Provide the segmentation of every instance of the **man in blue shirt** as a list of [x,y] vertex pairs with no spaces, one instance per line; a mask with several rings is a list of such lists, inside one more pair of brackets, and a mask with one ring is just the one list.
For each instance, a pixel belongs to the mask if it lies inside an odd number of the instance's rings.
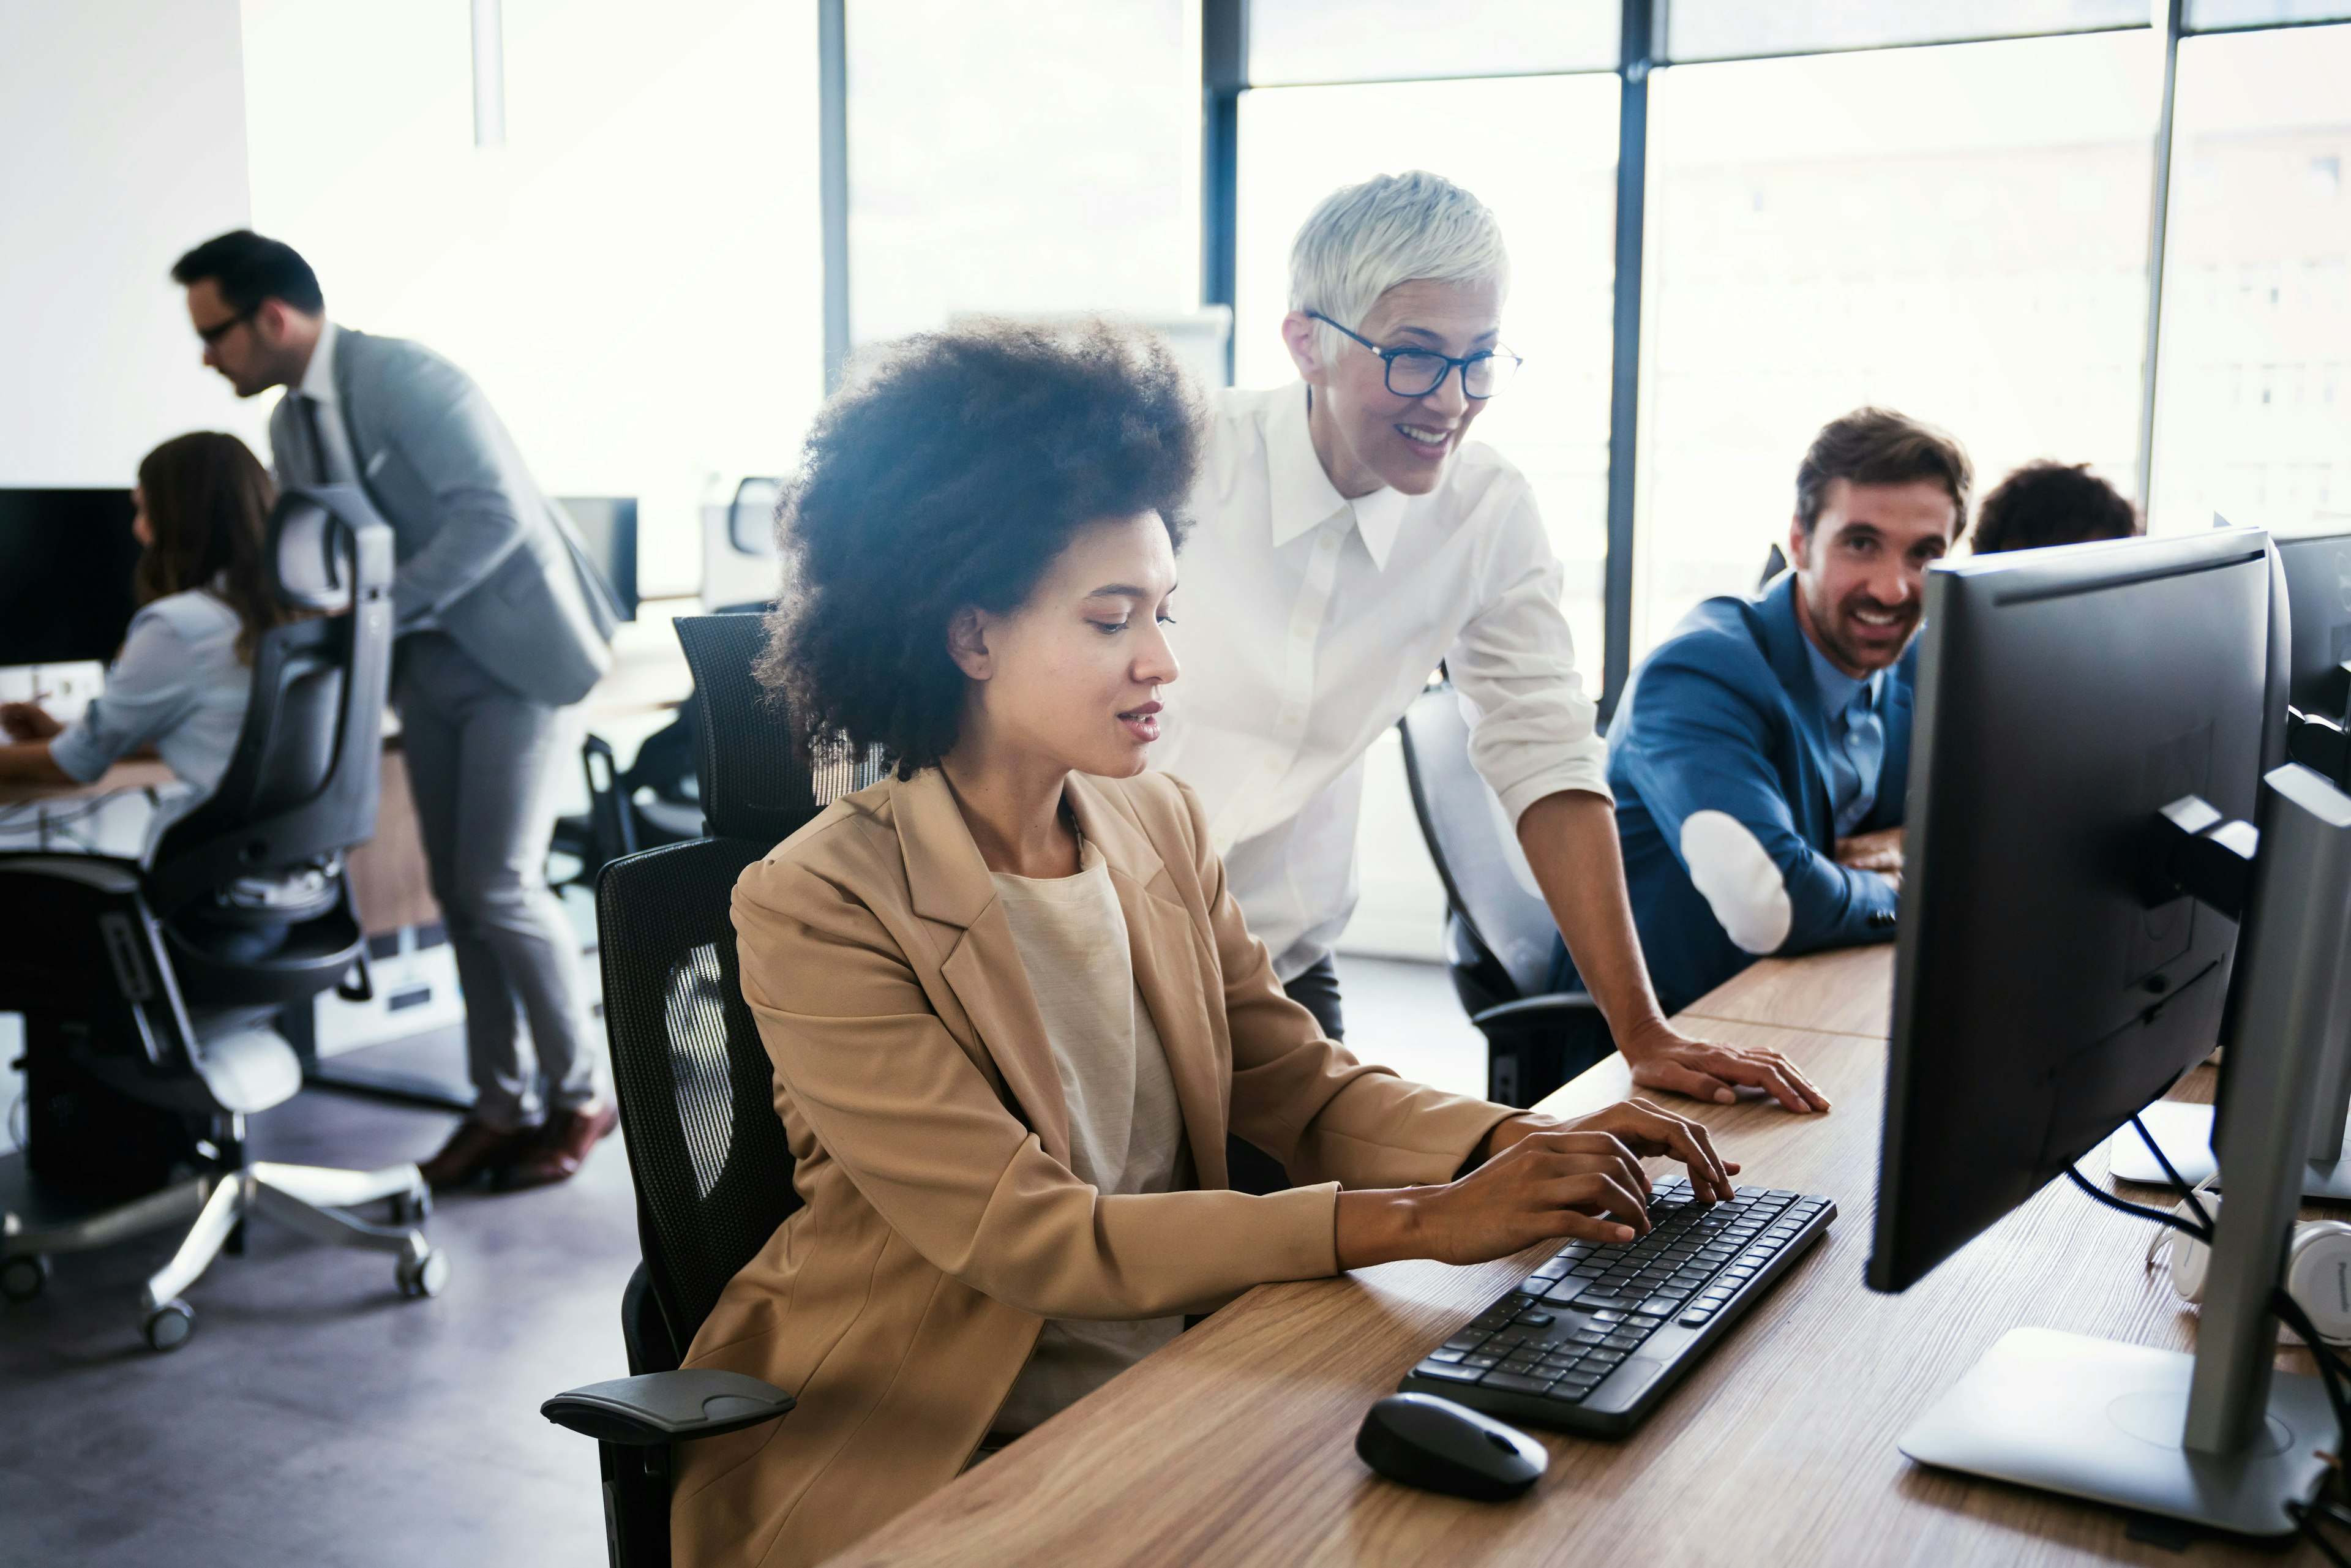
[[[1700,603],[1634,674],[1609,734],[1609,769],[1635,920],[1661,1004],[1669,1013],[1688,1005],[1761,956],[1886,939],[1895,927],[1918,627],[1928,567],[1955,546],[1965,529],[1970,468],[1963,450],[1949,435],[1888,411],[1864,408],[1825,425],[1800,465],[1787,551],[1793,565],[1751,599],[1724,596]],[[1562,952],[1560,980],[1574,983]]]

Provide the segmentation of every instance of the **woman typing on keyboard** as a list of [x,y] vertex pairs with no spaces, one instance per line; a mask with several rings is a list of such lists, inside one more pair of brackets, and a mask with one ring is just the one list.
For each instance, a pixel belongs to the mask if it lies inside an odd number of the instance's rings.
[[[733,900],[745,997],[760,1023],[805,1203],[732,1282],[694,1341],[686,1364],[753,1373],[798,1396],[787,1420],[684,1448],[672,1519],[678,1563],[804,1564],[824,1559],[1176,1336],[1185,1321],[1262,1281],[1308,1279],[1402,1258],[1483,1262],[1550,1238],[1625,1243],[1650,1228],[1643,1155],[1678,1158],[1699,1200],[1730,1197],[1729,1173],[1700,1126],[1637,1100],[1571,1122],[1437,1092],[1357,1061],[1286,997],[1230,897],[1202,810],[1183,783],[1145,769],[1178,664],[1168,631],[1197,441],[1194,397],[1163,345],[1103,328],[1060,331],[997,324],[912,340],[823,411],[784,509],[789,578],[765,673],[819,736],[885,749],[892,776],[837,802],[743,874]],[[1228,1133],[1279,1158],[1298,1186],[1264,1197],[1227,1190]]]

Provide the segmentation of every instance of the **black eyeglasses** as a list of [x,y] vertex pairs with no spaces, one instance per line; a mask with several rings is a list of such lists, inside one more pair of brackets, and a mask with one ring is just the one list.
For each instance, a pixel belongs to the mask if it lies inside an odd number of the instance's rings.
[[225,320],[208,327],[196,329],[199,338],[207,347],[214,346],[236,327],[251,320],[257,313],[261,304],[257,304]]
[[1438,391],[1457,366],[1461,373],[1464,394],[1470,400],[1484,401],[1507,388],[1523,361],[1506,349],[1486,350],[1459,359],[1418,348],[1383,348],[1317,311],[1307,311],[1308,319],[1328,325],[1384,361],[1385,386],[1393,395],[1416,398],[1428,396]]

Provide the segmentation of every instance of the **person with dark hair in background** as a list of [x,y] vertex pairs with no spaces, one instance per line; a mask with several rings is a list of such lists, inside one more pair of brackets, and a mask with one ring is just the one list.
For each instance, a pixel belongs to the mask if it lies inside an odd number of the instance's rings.
[[[269,423],[280,484],[358,484],[396,534],[394,703],[434,895],[444,915],[465,1000],[475,1108],[422,1170],[436,1188],[492,1176],[507,1187],[566,1180],[617,1123],[586,1035],[576,936],[543,877],[556,810],[555,770],[578,752],[578,705],[608,667],[618,608],[566,517],[538,487],[512,439],[472,379],[421,344],[345,329],[329,319],[311,267],[287,245],[243,230],[219,235],[183,256],[172,269],[209,364],[244,397],[286,387]],[[547,1093],[543,1126],[526,1120],[530,1077],[519,1051],[518,1025],[526,1020]]]
[[1971,554],[1980,555],[2023,549],[2136,537],[2145,527],[2133,505],[2105,480],[2089,472],[2088,464],[2066,465],[2043,459],[2019,466],[1981,499],[1972,534]]
[[[1949,435],[1890,411],[1865,407],[1824,425],[1800,464],[1786,550],[1792,564],[1752,598],[1720,596],[1699,604],[1635,670],[1608,737],[1609,772],[1635,919],[1661,1005],[1685,1007],[1762,956],[1885,939],[1894,933],[1918,630],[1928,567],[1955,547],[1965,530],[1971,467]],[[1573,985],[1573,966],[1563,949],[1555,956],[1555,984]]]
[[214,789],[232,758],[250,696],[254,649],[262,633],[294,614],[277,601],[266,550],[266,523],[277,497],[271,478],[249,449],[235,435],[200,431],[177,437],[151,451],[139,465],[132,528],[143,549],[133,574],[139,605],[100,695],[72,723],[60,723],[34,702],[0,704],[0,723],[13,744],[0,745],[0,779],[66,785],[92,781],[118,758],[150,745],[191,790],[159,814],[149,839]]
[[[1405,1256],[1481,1262],[1558,1235],[1625,1241],[1646,1226],[1640,1155],[1678,1157],[1705,1197],[1729,1197],[1729,1175],[1700,1127],[1636,1100],[1570,1122],[1418,1087],[1353,1059],[1284,988],[1231,894],[1198,798],[1146,761],[1177,664],[1166,632],[1200,433],[1194,398],[1165,344],[1101,327],[1061,331],[995,323],[914,339],[883,359],[819,415],[783,515],[790,570],[763,673],[826,746],[883,747],[891,776],[837,801],[742,874],[733,898],[742,988],[770,1057],[802,1206],[726,1287],[689,1347],[685,1364],[749,1373],[795,1391],[787,1421],[680,1446],[670,1521],[680,1568],[821,1562],[1180,1333],[1184,1320],[1264,1281],[1308,1279]],[[1271,1151],[1303,1185],[1264,1197],[1228,1189],[1228,1128]]]

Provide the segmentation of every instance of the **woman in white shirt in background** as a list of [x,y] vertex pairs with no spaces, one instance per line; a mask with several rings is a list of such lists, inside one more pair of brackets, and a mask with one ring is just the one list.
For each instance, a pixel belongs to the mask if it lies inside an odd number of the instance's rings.
[[0,745],[0,780],[69,785],[94,781],[115,759],[150,746],[192,791],[174,805],[181,813],[215,789],[234,753],[249,698],[254,649],[262,632],[291,617],[273,594],[266,556],[266,523],[277,492],[266,469],[239,438],[200,431],[177,437],[151,451],[139,466],[133,531],[144,549],[133,574],[140,605],[99,695],[74,722],[61,723],[34,702],[0,704],[0,723],[12,743]]
[[1696,1040],[1667,1023],[1649,982],[1629,907],[1594,703],[1585,692],[1559,601],[1562,579],[1528,482],[1504,456],[1467,435],[1487,400],[1502,392],[1519,364],[1500,333],[1509,261],[1495,214],[1468,192],[1431,172],[1383,175],[1332,193],[1295,236],[1283,337],[1301,380],[1277,389],[1217,394],[1191,509],[1198,524],[1186,561],[1186,691],[1170,708],[1154,766],[1181,777],[1198,792],[1248,925],[1271,948],[1277,977],[1334,1040],[1343,1032],[1332,947],[1355,905],[1354,852],[1365,751],[1398,720],[1441,660],[1475,716],[1470,758],[1501,802],[1562,934],[1638,1084],[1722,1102],[1753,1085],[1793,1111],[1826,1111],[1829,1103],[1780,1053]]

